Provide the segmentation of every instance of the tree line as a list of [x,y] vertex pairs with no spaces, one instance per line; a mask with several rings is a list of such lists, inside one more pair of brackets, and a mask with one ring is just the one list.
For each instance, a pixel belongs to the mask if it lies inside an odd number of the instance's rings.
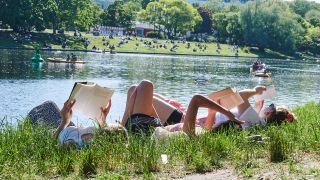
[[223,0],[210,0],[203,4],[191,4],[184,0],[117,0],[112,3],[108,7],[104,7],[90,0],[0,0],[0,19],[2,26],[9,26],[15,31],[30,31],[32,30],[41,31],[47,28],[53,29],[55,34],[58,29],[79,30],[87,30],[91,27],[99,25],[122,27],[131,31],[136,21],[151,23],[154,27],[154,33],[156,36],[165,35],[165,37],[173,37],[184,36],[187,31],[191,31],[203,40],[202,36],[211,37],[215,42],[234,44],[245,46],[256,47],[263,51],[266,48],[292,54],[299,51],[316,54],[320,54],[320,4],[303,0],[286,1],[280,0],[257,0],[248,2],[243,4],[238,2],[224,3]]

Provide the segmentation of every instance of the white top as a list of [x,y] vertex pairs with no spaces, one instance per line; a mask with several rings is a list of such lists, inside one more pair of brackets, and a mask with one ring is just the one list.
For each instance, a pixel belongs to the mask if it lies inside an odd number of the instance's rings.
[[[230,111],[240,120],[245,121],[245,123],[241,125],[243,129],[247,130],[258,125],[265,125],[266,123],[264,119],[258,116],[260,115],[250,106],[239,118],[238,110],[239,109],[235,108]],[[215,123],[212,128],[215,128],[228,121],[229,121],[229,118],[223,114],[219,112],[217,113],[216,114],[216,118]]]
[[81,137],[86,134],[94,134],[96,128],[94,127],[81,128],[73,126],[70,126],[61,131],[58,137],[58,139],[61,144],[65,144],[68,140],[72,140],[80,147],[82,147],[84,144]]

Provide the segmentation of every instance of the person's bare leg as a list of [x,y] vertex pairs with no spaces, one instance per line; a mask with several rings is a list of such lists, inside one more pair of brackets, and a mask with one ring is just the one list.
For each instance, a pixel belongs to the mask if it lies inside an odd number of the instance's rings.
[[183,127],[183,131],[189,135],[194,136],[195,134],[195,123],[198,110],[201,107],[208,108],[218,112],[220,112],[225,115],[231,120],[232,120],[237,123],[242,124],[243,122],[236,119],[236,117],[229,111],[217,103],[203,96],[199,95],[194,95],[189,104],[185,119],[185,121]]
[[153,105],[157,114],[158,118],[160,119],[162,124],[164,124],[168,119],[174,110],[176,110],[176,108],[170,104],[157,97],[154,96],[153,99]]
[[208,113],[206,123],[205,128],[209,129],[213,129],[212,128],[215,123],[215,118],[217,111],[212,109],[208,109]]
[[134,102],[132,114],[142,113],[143,114],[150,115],[150,116],[154,114],[154,109],[152,104],[153,102],[153,83],[147,80],[142,80],[138,86],[137,85],[136,92],[135,100]]
[[126,123],[133,110],[133,107],[135,99],[136,93],[137,85],[132,85],[129,89],[127,94],[127,98],[125,110],[121,123],[124,127]]

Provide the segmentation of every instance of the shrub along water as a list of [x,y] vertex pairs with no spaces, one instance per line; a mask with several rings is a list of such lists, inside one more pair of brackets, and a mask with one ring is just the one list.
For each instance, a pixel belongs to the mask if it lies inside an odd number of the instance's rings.
[[[264,167],[257,162],[262,159],[266,162],[286,162],[294,159],[297,153],[310,152],[315,152],[319,150],[320,120],[320,103],[308,103],[302,107],[298,107],[293,110],[299,119],[293,123],[286,123],[279,126],[259,127],[250,131],[229,130],[216,133],[207,133],[191,138],[179,137],[166,141],[155,142],[149,137],[139,137],[130,135],[128,144],[121,136],[112,136],[97,135],[95,141],[88,146],[80,150],[75,147],[62,147],[52,136],[52,131],[42,126],[34,128],[26,121],[14,126],[3,122],[0,133],[0,178],[6,179],[11,178],[26,177],[30,178],[37,177],[47,178],[60,177],[87,177],[126,178],[134,176],[149,177],[155,174],[165,172],[171,174],[182,174],[196,172],[207,172],[226,165],[232,165],[246,176],[254,173],[253,169]],[[246,137],[259,134],[267,139],[260,142],[252,141]],[[168,164],[161,163],[161,154],[166,154],[168,158]]]

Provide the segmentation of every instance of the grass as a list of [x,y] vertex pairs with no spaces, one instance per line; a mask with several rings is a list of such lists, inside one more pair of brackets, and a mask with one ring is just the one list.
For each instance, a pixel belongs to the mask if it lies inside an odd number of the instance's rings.
[[[56,35],[52,34],[52,30],[47,30],[41,33],[33,32],[31,40],[27,40],[22,36],[19,40],[15,40],[9,35],[14,33],[10,31],[0,31],[0,47],[8,47],[27,48],[44,47],[44,43],[52,44],[52,48],[57,49],[62,49],[60,39],[67,39],[67,49],[86,50],[81,39],[86,37],[90,42],[89,46],[86,49],[91,50],[94,45],[101,50],[109,51],[109,46],[103,45],[102,36],[94,36],[91,34],[82,33],[82,38],[77,37],[73,37],[73,32],[67,32],[64,34],[58,34]],[[233,50],[233,46],[225,44],[220,45],[221,48],[219,54],[217,51],[217,43],[200,43],[201,45],[205,45],[207,46],[206,50],[200,50],[196,42],[190,42],[190,48],[184,48],[188,42],[184,44],[182,43],[176,43],[179,47],[174,51],[170,51],[170,48],[174,45],[171,43],[167,43],[163,40],[159,40],[158,42],[152,45],[158,46],[166,44],[167,48],[151,48],[145,45],[141,42],[141,38],[129,40],[127,43],[119,47],[117,46],[121,39],[117,37],[110,39],[107,37],[106,41],[111,45],[115,46],[117,52],[148,53],[154,53],[177,54],[200,55],[208,55],[231,56],[235,56],[235,52]],[[250,47],[238,47],[238,55],[241,56],[259,57],[276,58],[292,58],[292,57],[276,52],[269,50],[262,52],[254,50],[250,51]],[[153,39],[148,38],[142,38],[150,43]],[[193,52],[195,48],[196,52]]]
[[[274,168],[279,172],[278,178],[303,177],[311,175],[315,178],[320,176],[320,167],[302,167],[298,164],[306,154],[314,159],[320,159],[319,151],[320,147],[319,139],[320,133],[320,103],[309,103],[301,107],[297,107],[294,111],[299,119],[294,123],[258,128],[251,131],[235,131],[231,130],[214,134],[209,133],[193,138],[187,139],[183,137],[177,137],[166,142],[162,141],[158,144],[149,137],[138,137],[131,135],[129,139],[130,143],[126,145],[121,137],[114,136],[110,137],[102,136],[97,136],[95,141],[86,148],[77,151],[73,147],[63,148],[51,135],[52,131],[40,126],[33,129],[28,122],[19,122],[17,126],[10,125],[3,120],[0,133],[0,179],[33,178],[93,178],[112,179],[151,178],[184,176],[185,174],[210,172],[218,168],[233,166],[238,177],[253,177],[260,174],[262,170]],[[246,136],[258,134],[269,139],[262,142],[252,142]],[[168,157],[168,164],[161,164],[160,155],[165,153]]]

